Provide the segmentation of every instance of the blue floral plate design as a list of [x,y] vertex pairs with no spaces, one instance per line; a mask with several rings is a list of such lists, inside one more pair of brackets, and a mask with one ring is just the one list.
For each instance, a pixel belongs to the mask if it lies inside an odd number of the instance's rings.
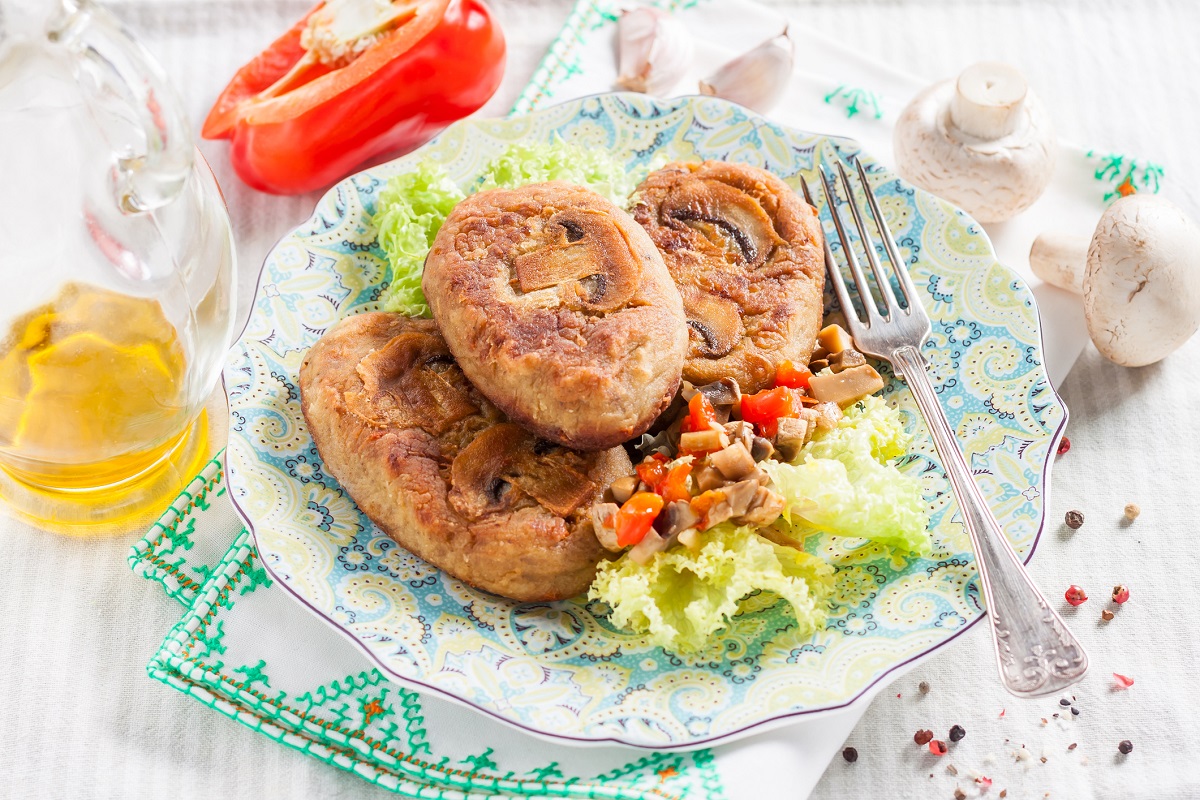
[[1043,369],[1037,311],[1028,286],[996,259],[979,225],[949,204],[912,187],[870,160],[853,141],[788,129],[715,97],[657,101],[640,95],[612,94],[576,100],[519,118],[460,122],[413,154],[349,178],[328,191],[309,220],[278,243],[265,262],[250,321],[223,371],[231,409],[228,467],[231,495],[252,531],[265,567],[296,598],[341,631],[397,682],[453,699],[528,731],[566,741],[672,748],[696,747],[849,705],[904,665],[955,638],[983,614],[973,553],[931,441],[904,384],[885,371],[887,400],[901,409],[917,439],[900,468],[920,478],[931,513],[932,555],[910,559],[859,539],[813,536],[804,545],[838,567],[836,592],[824,630],[802,636],[785,605],[768,596],[751,596],[726,632],[706,651],[689,657],[669,654],[609,625],[602,608],[581,598],[561,603],[515,603],[473,589],[410,554],[374,527],[323,468],[301,413],[296,374],[308,349],[337,319],[376,307],[391,274],[370,220],[382,185],[420,159],[436,159],[463,185],[512,142],[544,141],[555,135],[614,153],[632,167],[660,159],[723,159],[763,166],[798,189],[802,175],[812,184],[818,167],[860,155],[934,325],[926,351],[936,389],[990,506],[1018,551],[1028,559],[1042,529],[1050,463],[1067,416]]

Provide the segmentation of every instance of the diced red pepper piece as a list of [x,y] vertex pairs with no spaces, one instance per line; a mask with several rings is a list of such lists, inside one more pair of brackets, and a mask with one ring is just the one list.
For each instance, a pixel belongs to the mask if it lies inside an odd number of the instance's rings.
[[790,360],[785,360],[778,365],[775,378],[775,385],[795,389],[808,388],[812,373],[807,367],[794,365]]
[[717,423],[715,410],[710,401],[702,393],[697,392],[688,403],[689,413],[681,423],[681,432],[690,432],[707,430]]
[[785,386],[779,386],[773,389],[761,391],[752,395],[743,395],[741,402],[742,420],[757,425],[764,436],[771,437],[776,433],[778,419],[788,417],[797,417],[802,406],[797,392]]
[[635,467],[639,479],[650,487],[654,488],[667,477],[666,465],[668,461],[666,457],[659,453],[654,453]]
[[643,539],[651,528],[655,519],[662,509],[664,504],[663,498],[651,492],[637,492],[623,504],[617,514],[615,527],[617,544],[622,547],[635,545]]
[[680,463],[670,469],[664,480],[655,487],[656,492],[660,495],[667,504],[679,500],[690,501],[691,494],[687,486],[687,480],[692,470],[692,465],[688,463]]

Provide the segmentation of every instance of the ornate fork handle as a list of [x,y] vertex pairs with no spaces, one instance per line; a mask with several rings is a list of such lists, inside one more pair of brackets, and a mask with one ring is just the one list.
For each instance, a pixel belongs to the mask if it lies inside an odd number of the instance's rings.
[[986,504],[929,380],[925,359],[917,348],[907,344],[892,351],[890,361],[906,380],[927,423],[959,505],[962,518],[974,546],[985,604],[993,630],[1001,678],[1009,691],[1019,696],[1036,697],[1058,693],[1079,680],[1087,669],[1088,659],[1085,651],[1028,576]]

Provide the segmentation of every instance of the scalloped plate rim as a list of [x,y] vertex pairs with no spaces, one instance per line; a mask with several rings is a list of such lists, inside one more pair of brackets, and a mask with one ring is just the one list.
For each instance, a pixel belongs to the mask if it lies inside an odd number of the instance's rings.
[[[310,603],[308,599],[281,577],[266,559],[259,559],[264,569],[295,601],[350,642],[393,682],[470,710],[543,741],[580,747],[619,745],[639,750],[665,750],[686,751],[719,745],[807,721],[817,721],[855,706],[868,704],[890,682],[953,643],[985,618],[986,609],[951,635],[920,652],[890,666],[843,702],[818,708],[778,713],[728,732],[667,743],[647,743],[611,736],[580,736],[542,731],[483,707],[443,689],[395,671],[351,631]],[[342,188],[356,179],[418,152],[442,136],[444,131],[414,151],[355,173],[329,187],[316,201],[311,215],[278,238],[265,257],[258,271],[249,314],[230,351],[240,343],[251,324],[268,264],[284,241],[316,219],[318,210]],[[1047,375],[1047,386],[1062,415],[1056,428],[1048,437],[1049,444],[1039,477],[1038,488],[1044,498],[1038,526],[1022,563],[1028,565],[1036,552],[1046,528],[1054,455],[1067,427],[1070,411]],[[1046,349],[1040,309],[1024,277],[999,261],[987,232],[967,212],[961,212],[978,228],[976,235],[986,244],[986,256],[1025,288],[1031,299],[1039,355]],[[465,119],[445,129],[487,121],[505,122],[540,114],[571,104],[581,104],[592,99],[617,96],[645,97],[633,92],[603,92],[569,99],[518,117]],[[238,503],[233,491],[226,494],[259,550],[259,534],[251,515]],[[823,133],[772,123],[782,128],[854,145],[860,154],[867,152],[855,138],[829,133]],[[231,488],[236,480],[237,468],[234,457],[236,450],[227,450],[226,471]],[[702,95],[689,95],[655,102],[676,103],[718,99]],[[729,101],[721,101],[742,111],[748,118],[770,122],[768,117]],[[229,388],[222,369],[221,383],[229,407]],[[887,172],[897,175],[889,166]]]

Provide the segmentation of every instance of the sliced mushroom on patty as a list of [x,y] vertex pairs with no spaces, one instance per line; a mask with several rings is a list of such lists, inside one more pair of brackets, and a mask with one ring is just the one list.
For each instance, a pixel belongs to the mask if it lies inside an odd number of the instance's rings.
[[821,321],[824,272],[821,230],[811,208],[786,183],[764,170],[742,164],[708,161],[701,163],[676,163],[650,174],[635,192],[638,202],[632,213],[658,247],[683,299],[690,339],[683,378],[699,386],[732,376],[746,393],[770,387],[777,364],[784,360],[806,365]]
[[382,312],[347,317],[328,331],[309,352],[300,371],[301,407],[327,473],[333,476],[366,515],[401,546],[473,586],[518,600],[539,601],[568,598],[587,590],[603,552],[594,531],[590,508],[613,482],[634,472],[623,447],[588,453],[572,451],[544,440],[512,423],[465,379],[433,322]]
[[679,385],[688,336],[682,300],[662,258],[645,231],[623,211],[595,192],[569,184],[555,182],[479,192],[458,204],[440,229],[426,262],[422,284],[434,317],[461,369],[480,392],[518,424],[559,445],[584,450],[606,449],[645,432],[671,401]]

